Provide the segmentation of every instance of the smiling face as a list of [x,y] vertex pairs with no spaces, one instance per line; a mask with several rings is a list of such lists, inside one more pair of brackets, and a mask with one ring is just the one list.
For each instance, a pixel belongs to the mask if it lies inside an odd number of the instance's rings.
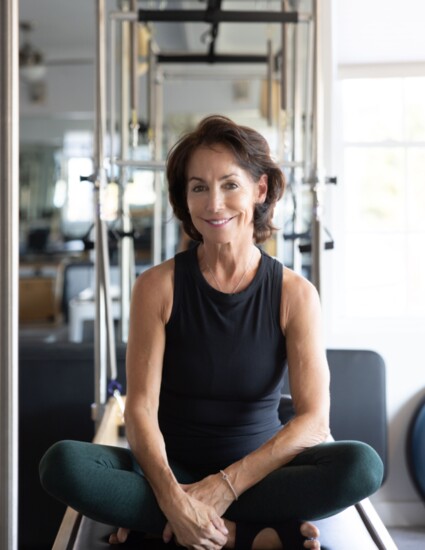
[[255,204],[264,202],[267,192],[267,178],[264,174],[258,182],[254,182],[249,173],[240,167],[230,150],[218,144],[211,147],[200,146],[192,155],[187,168],[187,205],[193,223],[195,227],[203,237],[204,241],[219,244],[225,244],[230,242],[253,237],[253,213]]

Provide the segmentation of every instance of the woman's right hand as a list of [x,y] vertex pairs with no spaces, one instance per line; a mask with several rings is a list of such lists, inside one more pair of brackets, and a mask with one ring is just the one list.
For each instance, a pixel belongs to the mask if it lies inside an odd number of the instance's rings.
[[217,513],[213,507],[206,504],[183,492],[177,503],[165,507],[164,512],[168,521],[163,533],[163,539],[166,543],[170,541],[174,535],[176,543],[186,548],[197,550],[219,550],[226,544],[228,532],[223,520]]

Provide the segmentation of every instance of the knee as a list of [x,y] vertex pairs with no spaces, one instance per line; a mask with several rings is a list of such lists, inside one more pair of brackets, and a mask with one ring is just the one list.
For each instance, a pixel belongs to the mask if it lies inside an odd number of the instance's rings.
[[365,443],[364,442],[350,442],[346,446],[343,458],[346,478],[354,491],[358,492],[358,500],[366,498],[377,491],[382,484],[384,469],[382,461],[378,454],[372,447]]
[[72,447],[75,442],[69,441],[61,441],[56,443],[48,449],[42,458],[39,465],[39,473],[41,485],[47,492],[56,497],[65,479],[68,477],[66,472],[69,470],[69,465],[72,460]]

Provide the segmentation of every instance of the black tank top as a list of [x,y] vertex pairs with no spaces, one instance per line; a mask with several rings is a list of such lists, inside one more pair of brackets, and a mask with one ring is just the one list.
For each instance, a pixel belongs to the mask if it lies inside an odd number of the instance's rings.
[[247,289],[235,294],[225,294],[210,286],[201,273],[197,257],[197,248],[175,255],[174,294],[172,312],[166,327],[166,341],[160,397],[159,422],[165,441],[168,456],[187,466],[203,469],[221,469],[257,448],[281,428],[278,411],[286,357],[285,339],[280,328],[280,309],[282,282],[282,265],[263,252],[257,274]]

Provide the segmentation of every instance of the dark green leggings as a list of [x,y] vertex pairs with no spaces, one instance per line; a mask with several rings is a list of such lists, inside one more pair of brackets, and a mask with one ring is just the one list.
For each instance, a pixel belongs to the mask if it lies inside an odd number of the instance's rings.
[[[263,523],[277,523],[289,518],[312,520],[328,517],[365,498],[377,490],[382,482],[383,468],[380,458],[370,446],[359,442],[346,441],[320,444],[301,453],[290,463],[272,473],[256,485],[241,495],[231,506],[224,516],[230,520]],[[130,450],[76,441],[62,441],[51,447],[44,456],[40,465],[41,482],[46,491],[56,498],[94,520],[108,524],[161,535],[166,521],[156,501],[150,486],[136,462]],[[179,483],[192,483],[213,472],[193,472],[171,462],[171,466]]]

